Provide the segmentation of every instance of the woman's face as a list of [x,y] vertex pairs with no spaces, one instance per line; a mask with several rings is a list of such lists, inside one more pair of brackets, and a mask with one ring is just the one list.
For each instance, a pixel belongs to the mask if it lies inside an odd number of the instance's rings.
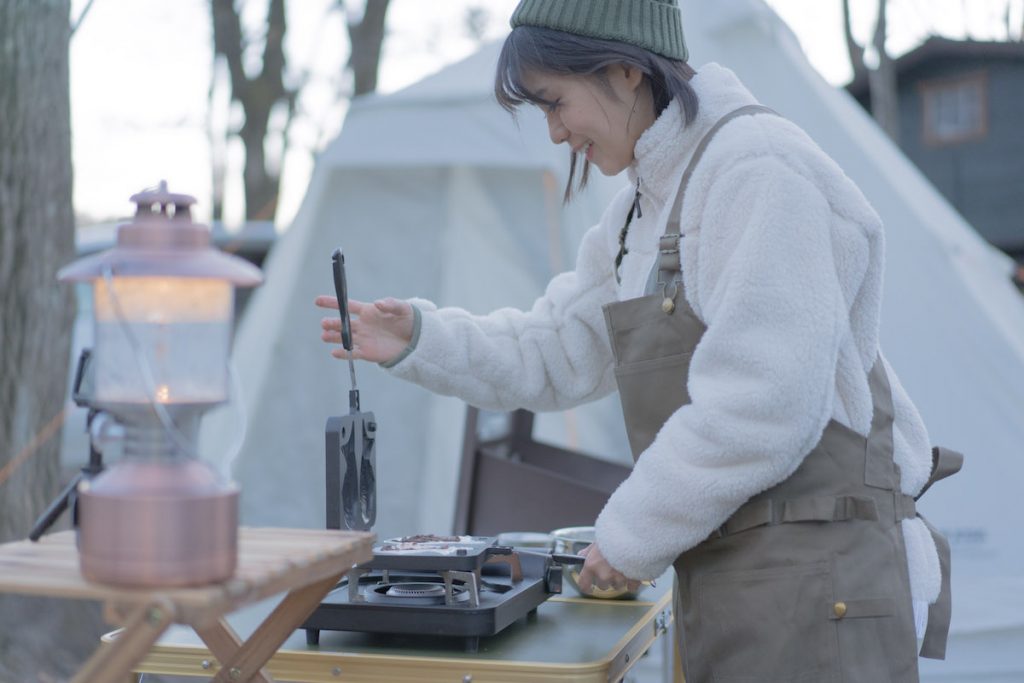
[[641,134],[654,122],[653,101],[642,73],[633,68],[616,65],[606,69],[607,86],[592,76],[561,75],[542,72],[530,72],[524,78],[523,85],[540,99],[551,102],[551,105],[539,105],[545,111],[551,139],[554,144],[567,143],[574,152],[581,153],[604,174],[610,176],[620,173],[633,162],[635,145]]

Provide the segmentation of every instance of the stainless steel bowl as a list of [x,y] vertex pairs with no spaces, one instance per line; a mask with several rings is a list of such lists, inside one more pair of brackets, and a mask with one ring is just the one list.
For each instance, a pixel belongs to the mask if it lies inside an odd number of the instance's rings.
[[538,532],[505,532],[498,535],[496,543],[502,546],[510,546],[517,548],[535,549],[544,552],[551,552],[553,544],[553,540],[551,534]]
[[[593,526],[585,527],[571,527],[554,530],[551,534],[554,540],[553,553],[577,554],[585,548],[593,543],[595,539],[595,531]],[[563,577],[581,596],[606,599],[634,599],[644,589],[647,584],[641,584],[637,590],[633,591],[628,590],[624,587],[619,589],[602,589],[594,587],[585,593],[580,587],[578,582],[581,566],[565,566],[563,570]]]

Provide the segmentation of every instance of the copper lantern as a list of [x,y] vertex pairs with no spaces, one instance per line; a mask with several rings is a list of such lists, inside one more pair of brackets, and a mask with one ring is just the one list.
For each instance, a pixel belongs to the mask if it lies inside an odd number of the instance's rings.
[[100,475],[78,486],[78,540],[82,574],[88,579],[117,585],[148,586],[198,585],[229,578],[236,567],[239,489],[196,456],[200,420],[206,411],[228,400],[228,359],[232,326],[234,286],[255,286],[263,280],[260,270],[242,259],[222,253],[211,245],[209,228],[191,221],[192,196],[169,193],[165,182],[159,188],[131,196],[138,209],[131,223],[119,226],[115,247],[65,266],[57,275],[61,281],[90,281],[93,287],[95,333],[91,406],[108,414],[123,427],[124,457]]

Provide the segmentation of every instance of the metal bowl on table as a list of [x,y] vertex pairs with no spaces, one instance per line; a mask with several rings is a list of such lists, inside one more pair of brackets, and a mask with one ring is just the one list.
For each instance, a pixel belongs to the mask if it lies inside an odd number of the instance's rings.
[[550,533],[534,532],[505,532],[497,535],[497,544],[501,546],[510,546],[517,549],[521,548],[546,552],[551,552],[553,544],[553,539]]
[[[595,538],[595,530],[593,526],[571,527],[554,530],[551,534],[554,540],[553,552],[575,555],[594,542]],[[582,566],[566,566],[563,570],[563,577],[581,596],[606,599],[635,599],[647,584],[641,584],[638,589],[631,591],[624,587],[604,589],[592,587],[590,591],[584,592],[580,587],[578,582]]]

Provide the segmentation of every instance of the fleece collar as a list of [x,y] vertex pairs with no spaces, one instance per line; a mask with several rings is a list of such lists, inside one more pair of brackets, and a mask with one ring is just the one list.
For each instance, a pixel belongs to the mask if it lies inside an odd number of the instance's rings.
[[739,107],[756,103],[755,98],[741,83],[732,71],[711,62],[700,68],[691,81],[699,102],[698,115],[690,125],[685,125],[681,105],[674,99],[637,141],[634,152],[635,160],[628,170],[631,182],[636,183],[637,177],[641,177],[641,190],[645,196],[660,205],[674,194],[684,166],[702,137],[722,116]]

